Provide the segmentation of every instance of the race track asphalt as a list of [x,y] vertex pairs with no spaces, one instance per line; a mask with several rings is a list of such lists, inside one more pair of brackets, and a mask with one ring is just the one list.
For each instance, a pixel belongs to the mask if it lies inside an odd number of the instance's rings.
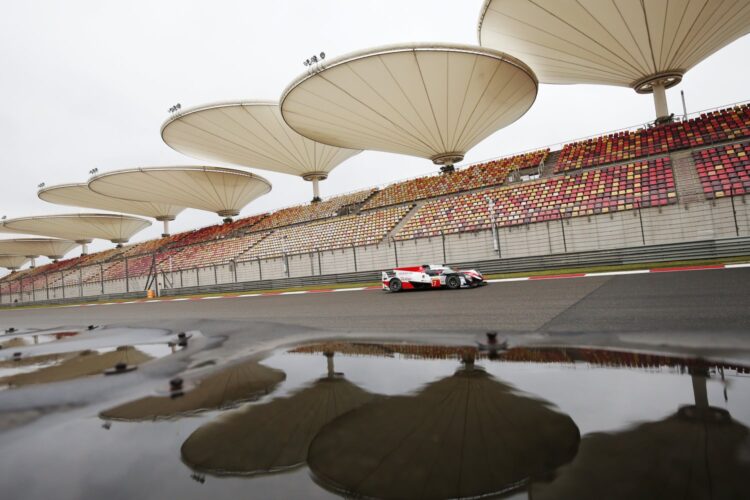
[[37,328],[76,324],[151,324],[208,320],[235,320],[266,324],[271,328],[297,327],[312,328],[337,333],[397,332],[402,333],[423,331],[461,333],[477,333],[489,330],[520,334],[534,332],[549,334],[628,332],[724,332],[747,333],[750,329],[750,268],[730,269],[495,283],[477,290],[409,292],[393,294],[376,290],[277,296],[101,305],[91,307],[0,310],[0,328],[21,327]]

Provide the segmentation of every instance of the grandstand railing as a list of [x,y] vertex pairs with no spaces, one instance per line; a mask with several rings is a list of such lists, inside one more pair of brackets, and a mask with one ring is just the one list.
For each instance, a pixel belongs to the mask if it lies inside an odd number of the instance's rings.
[[122,258],[45,273],[28,270],[0,279],[0,304],[7,305],[92,298],[117,294],[144,294],[147,287],[159,293],[170,294],[183,288],[192,290],[233,283],[245,283],[249,289],[256,282],[278,279],[383,270],[393,267],[426,263],[439,263],[495,261],[494,269],[502,269],[502,260],[528,256],[539,256],[635,247],[693,241],[739,239],[750,236],[750,195],[740,195],[651,208],[639,208],[606,214],[571,217],[563,212],[558,220],[532,223],[522,223],[508,227],[479,227],[470,231],[404,240],[387,239],[375,245],[349,246],[331,250],[317,250],[244,260],[233,260],[219,264],[176,269],[159,253]]

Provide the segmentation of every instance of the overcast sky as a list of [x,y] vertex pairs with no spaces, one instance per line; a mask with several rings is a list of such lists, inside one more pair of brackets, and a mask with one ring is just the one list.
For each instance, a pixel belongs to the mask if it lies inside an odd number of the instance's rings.
[[[171,105],[181,102],[183,109],[216,101],[278,99],[285,86],[304,70],[303,59],[324,50],[329,58],[373,46],[402,42],[438,41],[477,44],[476,29],[481,0],[392,0],[162,1],[26,1],[4,2],[0,22],[0,153],[2,214],[11,217],[79,211],[73,208],[51,205],[36,198],[37,185],[86,181],[91,168],[103,171],[140,166],[202,164],[172,150],[162,142],[159,131]],[[647,122],[654,117],[652,99],[625,88],[597,86],[541,86],[536,103],[524,118],[482,142],[466,154],[465,164]],[[749,99],[747,58],[750,51],[749,35],[718,52],[687,73],[682,83],[668,92],[670,111],[682,113],[679,90],[685,90],[688,113]],[[321,186],[323,197],[437,171],[428,160],[367,151],[340,165]],[[274,184],[272,192],[250,204],[241,214],[248,215],[310,200],[311,184],[296,177],[255,170]],[[219,222],[217,215],[188,209],[172,225],[173,232]],[[162,231],[159,223],[134,237],[133,242],[156,237]],[[98,241],[91,248],[108,248],[111,243]]]

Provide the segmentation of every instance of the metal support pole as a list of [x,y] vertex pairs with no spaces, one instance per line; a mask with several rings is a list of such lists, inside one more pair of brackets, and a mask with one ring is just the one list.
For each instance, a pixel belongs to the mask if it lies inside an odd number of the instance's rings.
[[395,265],[397,268],[399,264],[398,259],[398,254],[395,241],[392,237],[391,240],[393,244],[395,260]]
[[290,277],[290,273],[288,256],[285,252],[283,255],[283,260],[284,270],[287,277]]
[[238,281],[238,277],[237,264],[236,260],[231,260],[233,272],[234,283],[237,283]]
[[640,227],[642,238],[642,243],[644,247],[646,245],[644,228],[641,210],[640,201],[638,204],[638,214],[640,223]]
[[125,271],[125,275],[126,293],[129,293],[130,289],[129,281],[130,279],[129,274],[128,263],[128,259],[129,258],[125,257],[124,262]]
[[314,260],[313,256],[313,252],[310,252],[309,256],[311,268],[311,276],[315,276]]
[[49,283],[48,276],[46,273],[44,274],[45,278],[46,299],[49,300],[50,296],[49,295]]
[[24,302],[23,291],[23,277],[20,277],[19,280],[19,287],[20,301],[23,302]]
[[730,186],[730,197],[732,209],[735,228],[737,238],[738,236],[739,238],[739,228],[738,224],[735,204],[734,193],[734,185]]
[[104,265],[100,263],[99,265],[100,269],[101,287],[101,294],[103,295],[105,294],[104,275],[103,270],[104,272],[103,266]]
[[357,260],[356,247],[352,244],[353,257],[354,263],[354,269],[356,273],[358,271]]
[[561,212],[561,219],[560,217],[561,225],[561,229],[564,247],[564,252],[567,253],[567,245],[565,232],[564,225],[564,219],[562,211]]
[[215,282],[213,283],[216,285],[218,285],[218,273],[217,266],[215,265],[213,266]]
[[83,297],[83,289],[82,270],[80,266],[78,267],[79,281],[79,287],[80,297]]
[[65,288],[64,275],[62,271],[60,273],[61,277],[62,291],[62,295],[64,299],[65,297]]
[[259,276],[259,280],[261,280],[263,279],[262,274],[262,269],[261,260],[259,256],[257,259],[258,264]]
[[443,262],[444,265],[447,261],[447,256],[445,238],[444,232],[442,229],[440,232],[442,244]]
[[199,268],[195,268],[196,276],[196,286],[200,287],[200,270]]
[[319,275],[322,275],[323,273],[322,265],[321,254],[319,249],[316,249],[317,253],[319,270]]
[[495,244],[498,256],[498,258],[502,258],[500,239],[499,234],[499,230],[497,227],[496,222],[496,218],[493,213],[493,224],[495,240]]

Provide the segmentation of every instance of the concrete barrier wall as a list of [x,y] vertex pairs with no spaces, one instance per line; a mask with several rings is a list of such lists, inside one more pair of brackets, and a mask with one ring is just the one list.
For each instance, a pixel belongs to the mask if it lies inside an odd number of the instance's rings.
[[[244,261],[203,268],[159,273],[157,288],[191,288],[236,283],[382,270],[393,267],[434,263],[465,262],[604,250],[695,241],[716,240],[750,235],[750,201],[745,196],[659,207],[498,228],[496,234],[488,230],[401,241],[389,239],[379,244]],[[98,264],[89,268],[75,269],[49,275],[49,300],[102,295],[101,268]],[[23,293],[19,292],[18,283],[14,283],[12,294],[7,280],[0,288],[0,304],[48,300],[43,280],[23,282]],[[104,281],[103,294],[120,294],[145,290],[147,276]]]

